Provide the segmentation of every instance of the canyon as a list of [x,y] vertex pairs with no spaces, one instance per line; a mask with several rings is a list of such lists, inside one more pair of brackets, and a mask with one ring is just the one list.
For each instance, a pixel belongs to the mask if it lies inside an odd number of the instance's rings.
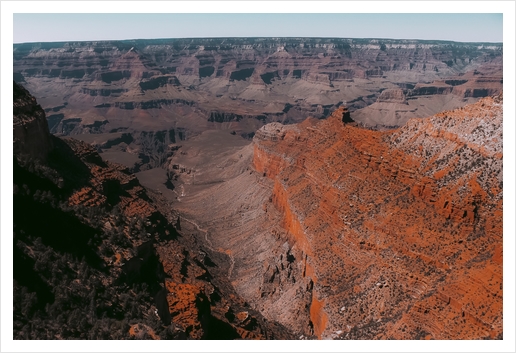
[[[29,284],[15,271],[16,289],[30,302],[32,293],[47,293],[55,282],[39,263],[44,256],[76,256],[73,267],[85,268],[80,259],[84,254],[90,273],[100,280],[95,293],[111,292],[112,301],[95,294],[93,302],[105,309],[117,328],[109,338],[186,339],[503,339],[503,181],[503,143],[502,44],[404,40],[304,38],[210,38],[14,44],[14,99],[15,207],[15,259],[37,284]],[[70,245],[57,246],[59,236],[48,236],[33,226],[22,209],[29,206],[45,215],[67,215],[83,226],[78,238],[83,252]],[[54,323],[51,298],[46,307],[29,306],[51,329],[45,338],[82,337],[80,332],[59,332]],[[23,318],[25,298],[15,312],[15,337],[36,337]],[[101,313],[87,315],[89,337],[98,337]],[[92,285],[77,274],[78,292]]]
[[50,131],[59,136],[71,135],[102,148],[105,158],[135,166],[137,171],[155,167],[155,163],[148,163],[147,159],[164,159],[170,155],[169,151],[145,151],[143,140],[159,143],[177,143],[208,130],[227,130],[248,139],[261,127],[269,122],[298,123],[309,117],[324,118],[340,106],[346,106],[353,114],[355,121],[379,128],[402,126],[409,118],[430,116],[443,110],[457,108],[483,97],[500,93],[503,85],[502,68],[503,45],[499,43],[466,43],[439,41],[318,38],[194,38],[87,42],[27,43],[13,45],[14,80],[24,85],[38,100],[47,114]]

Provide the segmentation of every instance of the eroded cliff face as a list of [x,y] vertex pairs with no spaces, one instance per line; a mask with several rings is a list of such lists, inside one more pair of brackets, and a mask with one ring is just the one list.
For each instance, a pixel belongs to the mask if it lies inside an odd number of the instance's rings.
[[[446,103],[449,110],[501,90],[503,45],[499,44],[442,42],[438,41],[310,38],[198,38],[91,42],[33,43],[18,44],[13,47],[14,78],[25,85],[36,95],[47,112],[51,131],[58,134],[109,133],[121,128],[139,131],[156,131],[172,127],[185,129],[195,134],[208,129],[228,129],[247,136],[268,122],[296,123],[309,116],[323,118],[345,102],[352,112],[376,103],[383,89],[402,89],[410,106],[373,106],[371,111],[355,115],[358,121],[373,125],[401,126],[409,117],[434,115]],[[454,98],[443,101],[444,94]]]
[[[292,246],[298,248],[305,268],[301,276],[314,282],[309,314],[314,334],[320,338],[331,337],[337,339],[417,339],[421,338],[450,339],[499,338],[502,334],[502,157],[502,96],[497,96],[457,110],[444,112],[422,120],[411,119],[403,128],[390,132],[370,131],[342,121],[343,111],[339,110],[325,121],[309,119],[295,126],[268,125],[258,131],[254,139],[253,167],[262,175],[273,182],[271,202],[280,213],[281,223]],[[388,99],[398,99],[399,95],[393,93]]]

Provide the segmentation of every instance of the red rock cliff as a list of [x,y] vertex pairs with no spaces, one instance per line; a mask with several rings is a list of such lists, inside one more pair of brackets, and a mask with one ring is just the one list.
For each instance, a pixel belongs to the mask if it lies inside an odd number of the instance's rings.
[[502,337],[502,156],[502,95],[453,111],[444,112],[429,118],[409,121],[403,128],[387,132],[373,131],[342,123],[342,111],[337,111],[327,120],[308,119],[297,126],[268,125],[258,131],[254,140],[254,168],[265,176],[274,180],[273,202],[283,215],[283,226],[306,255],[307,273],[315,281],[310,314],[316,336],[349,339],[469,339]]

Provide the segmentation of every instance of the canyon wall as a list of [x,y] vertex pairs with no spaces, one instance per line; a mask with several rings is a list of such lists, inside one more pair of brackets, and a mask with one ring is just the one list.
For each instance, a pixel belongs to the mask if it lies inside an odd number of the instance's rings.
[[[168,39],[86,42],[32,43],[17,44],[13,46],[14,79],[35,94],[47,113],[51,132],[61,134],[105,133],[121,131],[151,131],[182,128],[193,134],[209,129],[228,129],[247,137],[268,122],[296,123],[310,116],[321,118],[345,103],[352,112],[373,105],[372,110],[355,115],[356,120],[372,125],[400,126],[410,117],[431,115],[443,109],[453,109],[488,95],[499,93],[502,85],[502,44],[431,41],[321,38],[200,38],[196,39]],[[387,106],[382,91],[388,89],[402,90],[406,100],[397,93],[395,106]]]
[[[316,336],[338,339],[417,339],[422,338],[447,339],[500,338],[502,333],[502,157],[502,96],[496,96],[454,111],[446,111],[425,119],[412,119],[402,128],[389,132],[373,131],[343,123],[343,110],[337,110],[325,121],[308,119],[295,127],[267,126],[257,133],[254,140],[254,168],[265,177],[273,179],[272,201],[282,215],[282,225],[310,265],[310,276],[314,283],[310,315]],[[270,130],[277,134],[271,138]]]

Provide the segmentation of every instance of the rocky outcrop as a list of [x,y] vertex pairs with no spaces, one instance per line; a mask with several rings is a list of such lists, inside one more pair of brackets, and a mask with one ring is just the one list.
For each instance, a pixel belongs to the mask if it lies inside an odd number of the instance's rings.
[[255,134],[254,139],[261,141],[280,141],[284,139],[286,134],[290,130],[295,129],[295,127],[287,126],[280,123],[270,123],[259,129]]
[[[430,118],[409,121],[405,127],[391,132],[373,131],[342,123],[342,111],[336,111],[327,121],[308,120],[290,130],[280,140],[255,137],[253,166],[258,172],[273,180],[272,202],[282,215],[282,224],[293,246],[301,250],[301,260],[307,266],[303,275],[313,280],[313,293],[309,313],[314,332],[319,338],[330,337],[337,339],[417,339],[422,338],[451,339],[498,338],[502,333],[502,269],[501,260],[502,238],[502,97],[496,96],[458,110],[444,112]],[[263,130],[282,131],[278,125]]]
[[238,122],[244,119],[255,119],[259,121],[264,121],[268,120],[268,114],[251,115],[247,114],[240,114],[224,112],[216,111],[210,111],[208,117],[208,122],[224,123],[227,122]]
[[52,144],[45,113],[34,97],[31,96],[27,90],[14,82],[13,89],[13,151],[15,155],[19,157],[23,156],[45,160],[52,148]]
[[168,75],[164,75],[162,76],[151,76],[149,79],[143,80],[139,83],[140,87],[143,91],[150,90],[154,90],[167,85],[179,86],[181,84],[176,76]]
[[431,84],[418,84],[410,91],[409,95],[412,96],[435,95],[440,95],[449,94],[453,91],[453,87],[443,82],[438,81]]
[[388,89],[383,91],[382,92],[378,98],[376,102],[393,103],[407,104],[405,95],[402,89]]

